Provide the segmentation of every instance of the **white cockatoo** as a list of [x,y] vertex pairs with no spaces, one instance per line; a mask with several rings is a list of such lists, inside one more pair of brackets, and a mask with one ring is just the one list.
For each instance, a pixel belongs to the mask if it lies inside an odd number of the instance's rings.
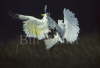
[[50,17],[48,17],[48,19],[50,23],[48,24],[52,24],[50,26],[54,28],[56,28],[56,35],[54,35],[54,38],[48,39],[45,40],[45,42],[47,49],[49,49],[55,45],[56,43],[61,42],[59,43],[64,43],[65,41],[65,39],[68,43],[72,43],[71,44],[77,40],[80,28],[79,29],[78,19],[76,18],[74,13],[72,13],[69,9],[65,9],[65,7],[63,11],[64,19],[65,20],[58,20],[58,24]]
[[44,14],[40,14],[44,17],[41,19],[39,19],[33,16],[29,16],[20,14],[16,14],[16,17],[24,22],[22,22],[23,24],[23,31],[25,32],[26,36],[30,38],[30,37],[33,38],[37,38],[38,40],[42,40],[46,38],[48,38],[48,34],[50,31],[48,27],[48,22],[47,15],[46,11],[47,7],[46,4],[44,9],[45,13]]
[[41,40],[49,37],[47,36],[49,35],[47,35],[50,31],[48,27],[48,23],[47,16],[45,13],[42,19],[39,19],[32,16],[20,15],[18,15],[18,18],[22,20],[26,19],[27,20],[23,21],[23,30],[25,33],[27,37],[31,37],[36,38],[39,40]]
[[[77,18],[76,18],[74,13],[73,13],[69,10],[64,8],[63,12],[64,18],[65,19],[59,20],[58,18],[58,23],[57,25],[56,21],[53,20],[48,14],[46,10],[47,10],[47,6],[45,6],[45,10],[44,8],[45,14],[43,14],[43,18],[41,19],[36,18],[36,17],[24,15],[18,14],[16,14],[19,19],[22,20],[23,20],[23,31],[25,32],[26,36],[30,38],[30,37],[33,38],[37,38],[39,40],[44,40],[45,46],[46,44],[46,49],[50,49],[52,47],[57,43],[60,42],[60,43],[64,43],[65,41],[65,40],[70,43],[72,43],[76,41],[78,37],[79,31],[80,30]],[[50,35],[47,35],[51,32],[52,36],[53,35],[55,36],[52,38],[48,36]],[[52,32],[51,29],[54,30],[55,34]]]

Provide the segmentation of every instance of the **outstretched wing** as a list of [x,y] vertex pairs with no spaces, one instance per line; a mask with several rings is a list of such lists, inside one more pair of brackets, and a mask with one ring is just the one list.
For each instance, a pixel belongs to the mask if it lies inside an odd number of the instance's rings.
[[[25,18],[25,21],[23,21],[23,30],[25,33],[27,37],[31,37],[36,38],[40,40],[46,38],[47,36],[48,31],[49,32],[47,21],[43,21],[43,19],[38,19],[34,17],[30,16],[20,15],[18,15],[19,19],[24,20]],[[45,18],[45,20],[46,20],[46,19]]]
[[73,43],[76,39],[77,41],[78,33],[79,35],[79,30],[80,30],[77,18],[76,18],[74,13],[73,13],[69,10],[68,9],[64,9],[63,13],[64,15],[64,20],[65,28],[65,32],[64,37],[67,41],[68,42]]

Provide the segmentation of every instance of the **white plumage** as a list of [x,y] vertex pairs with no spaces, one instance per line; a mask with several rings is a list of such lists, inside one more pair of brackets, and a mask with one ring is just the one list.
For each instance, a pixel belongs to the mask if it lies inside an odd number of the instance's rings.
[[[49,40],[49,39],[45,41],[47,48],[51,48],[51,46],[55,45],[57,42],[64,43],[65,42],[65,39],[68,43],[74,43],[77,39],[78,38],[79,30],[80,30],[77,18],[75,17],[75,14],[71,12],[70,10],[64,8],[64,10],[63,10],[63,15],[64,15],[64,23],[63,20],[58,20],[58,24],[55,23],[55,22],[50,22],[50,23],[55,24],[53,26],[55,26],[56,29],[58,33],[56,35],[54,35],[55,37]],[[54,40],[56,40],[54,41]],[[53,42],[51,43],[51,42]],[[52,19],[52,18],[51,18]],[[56,25],[56,26],[55,25]],[[51,27],[52,27],[52,26]],[[50,42],[50,43],[49,42]]]
[[[58,25],[46,12],[44,15],[42,19],[38,19],[32,16],[18,15],[19,19],[24,20],[26,20],[22,22],[24,23],[23,25],[23,29],[27,37],[31,37],[36,38],[39,40],[44,40],[46,47],[46,49],[50,49],[52,47],[57,43],[60,42],[60,43],[64,43],[65,41],[65,40],[70,43],[72,43],[76,41],[78,37],[79,31],[80,30],[77,18],[76,18],[74,13],[73,13],[69,10],[64,8],[63,12],[64,18],[65,19],[59,20],[58,18]],[[53,34],[50,29],[54,29],[52,30],[56,29],[55,33],[56,31],[56,33],[53,38],[50,38],[48,34],[50,32]]]
[[[21,20],[25,20],[25,21],[23,21],[23,30],[25,33],[27,37],[33,37],[33,38],[37,38],[38,40],[42,40],[42,39],[48,38],[48,35],[47,34],[48,34],[48,32],[50,32],[49,28],[48,28],[48,23],[47,22],[48,22],[46,14],[44,16],[42,19],[37,19],[38,18],[32,17],[32,16],[18,15],[19,19],[21,19]],[[26,20],[25,20],[26,19]]]
[[73,13],[69,10],[64,9],[63,14],[64,14],[64,18],[65,32],[64,37],[67,41],[68,42],[73,43],[76,39],[77,41],[78,33],[79,35],[79,30],[80,30],[77,18],[76,18],[74,13]]
[[46,49],[49,49],[55,45],[56,43],[61,42],[62,42],[62,41],[58,33],[57,32],[55,36],[54,34],[54,38],[45,39],[44,41],[46,46]]

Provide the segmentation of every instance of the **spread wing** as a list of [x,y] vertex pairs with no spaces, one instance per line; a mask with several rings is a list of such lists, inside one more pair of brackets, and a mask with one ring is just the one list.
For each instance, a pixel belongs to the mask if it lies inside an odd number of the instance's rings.
[[76,18],[74,13],[73,13],[69,10],[64,9],[63,14],[64,14],[64,18],[65,30],[64,38],[68,41],[67,42],[73,43],[76,39],[77,41],[78,33],[79,35],[79,30],[80,30],[77,18]]
[[49,31],[46,17],[45,19],[38,19],[34,17],[30,16],[20,15],[18,15],[18,18],[22,20],[26,20],[24,21],[23,22],[23,30],[25,33],[27,37],[31,37],[39,39],[39,40],[44,39],[48,36],[47,34]]

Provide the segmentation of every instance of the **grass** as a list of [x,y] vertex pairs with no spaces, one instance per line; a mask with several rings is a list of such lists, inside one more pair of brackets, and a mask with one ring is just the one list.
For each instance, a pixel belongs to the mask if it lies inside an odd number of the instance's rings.
[[0,46],[0,68],[9,68],[7,67],[14,68],[95,68],[100,67],[99,64],[100,66],[100,36],[95,34],[90,35],[82,36],[81,36],[78,42],[79,43],[71,44],[73,45],[67,44],[62,44],[56,45],[52,48],[50,50],[46,50],[45,47],[44,43],[41,41],[39,44],[35,45],[19,45],[18,39],[16,40],[11,40],[5,43],[1,43]]

